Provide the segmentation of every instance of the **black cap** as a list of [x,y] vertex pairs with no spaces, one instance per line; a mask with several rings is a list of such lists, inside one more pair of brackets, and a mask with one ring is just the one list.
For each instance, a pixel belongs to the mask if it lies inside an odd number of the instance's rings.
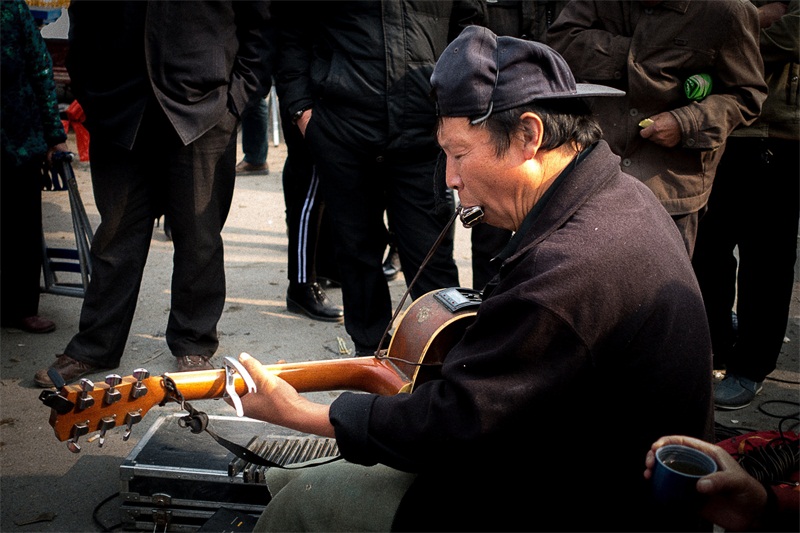
[[490,116],[492,112],[510,109],[539,100],[602,96],[623,96],[624,91],[601,85],[577,83],[568,65],[561,55],[542,43],[504,36],[499,37],[487,28],[479,26],[468,26],[447,47],[437,62],[431,78],[431,83],[437,98],[438,115],[442,116],[475,117],[474,124],[481,122]]

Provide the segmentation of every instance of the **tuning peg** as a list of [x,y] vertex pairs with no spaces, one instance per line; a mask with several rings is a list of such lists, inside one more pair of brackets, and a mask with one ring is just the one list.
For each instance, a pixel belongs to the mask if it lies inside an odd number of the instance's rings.
[[52,367],[50,367],[47,372],[47,373],[54,385],[56,389],[61,390],[66,384],[64,379],[56,369]]
[[39,398],[46,406],[54,410],[57,414],[62,415],[66,414],[73,410],[75,406],[74,402],[69,400],[54,390],[49,389],[41,391]]
[[121,394],[115,387],[122,381],[122,377],[116,374],[110,374],[105,377],[105,382],[109,387],[105,394],[105,403],[110,405],[121,399]]
[[149,371],[143,368],[139,368],[133,371],[133,377],[137,380],[133,387],[131,392],[131,396],[135,399],[146,395],[148,391],[147,387],[143,384],[143,380],[147,379],[150,375]]
[[103,446],[105,439],[105,433],[110,429],[114,428],[116,424],[116,415],[110,415],[102,418],[99,423],[100,434],[99,435],[99,447]]
[[81,451],[81,447],[78,443],[79,437],[88,433],[89,432],[88,421],[83,422],[79,422],[73,425],[72,432],[72,437],[68,440],[67,445],[69,450],[74,453],[78,453]]
[[80,410],[86,409],[94,405],[94,398],[88,394],[93,391],[95,387],[94,383],[88,379],[84,378],[80,380],[80,386],[82,390],[78,399],[77,405]]
[[136,411],[132,411],[127,413],[125,421],[126,425],[126,429],[123,435],[123,440],[127,441],[131,435],[133,425],[140,422],[142,418],[141,410]]

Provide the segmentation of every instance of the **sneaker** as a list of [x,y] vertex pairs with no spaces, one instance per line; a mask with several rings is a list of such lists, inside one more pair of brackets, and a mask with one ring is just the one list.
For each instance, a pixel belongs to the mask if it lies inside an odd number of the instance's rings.
[[756,382],[746,378],[729,373],[727,373],[725,377],[714,389],[714,403],[717,408],[727,410],[734,410],[746,407],[750,404],[757,394],[762,391],[762,382]]
[[176,356],[178,372],[209,370],[215,370],[214,366],[210,362],[210,356],[194,355]]
[[55,362],[50,367],[39,370],[35,375],[34,380],[36,385],[42,388],[47,388],[55,386],[48,373],[51,368],[57,371],[68,385],[69,384],[86,375],[105,370],[110,370],[110,368],[105,368],[78,361],[65,354],[59,354]]
[[269,174],[269,167],[267,163],[257,164],[253,164],[243,160],[236,165],[235,170],[236,174]]

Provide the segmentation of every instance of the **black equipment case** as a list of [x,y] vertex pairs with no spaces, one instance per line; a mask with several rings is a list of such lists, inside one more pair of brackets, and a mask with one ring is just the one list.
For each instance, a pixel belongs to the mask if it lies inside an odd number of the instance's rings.
[[[265,467],[239,459],[205,432],[195,434],[179,424],[181,413],[158,418],[120,466],[121,488],[120,492],[122,525],[126,529],[154,531],[199,531],[215,514],[238,515],[247,523],[254,523],[271,498],[264,480]],[[249,449],[273,462],[281,465],[337,455],[338,449],[334,439],[293,434],[277,434],[276,430],[290,432],[282,428],[252,419],[209,415],[208,429],[219,436]],[[230,529],[226,531],[249,531],[253,529]]]

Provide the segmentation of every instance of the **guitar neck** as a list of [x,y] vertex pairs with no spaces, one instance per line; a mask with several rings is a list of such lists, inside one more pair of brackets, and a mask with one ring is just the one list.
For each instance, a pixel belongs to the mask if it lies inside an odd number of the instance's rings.
[[[372,357],[353,358],[270,365],[262,365],[265,369],[283,379],[300,392],[351,390],[387,395],[403,392],[411,382],[387,359]],[[222,397],[225,392],[226,375],[224,369],[216,370],[165,374],[173,381],[185,400],[213,399]],[[237,375],[235,379],[236,390],[241,396],[247,392],[246,386],[243,379]]]
[[[64,441],[87,432],[127,425],[132,419],[138,421],[154,406],[163,404],[179,395],[186,401],[222,398],[226,393],[227,370],[223,369],[191,372],[167,373],[163,376],[149,377],[139,382],[132,376],[125,377],[114,389],[114,401],[108,401],[110,386],[102,382],[92,390],[84,392],[79,385],[67,385],[61,389],[60,394],[66,402],[72,402],[67,412],[51,409],[50,423],[58,439]],[[270,365],[264,365],[265,369],[284,379],[300,392],[351,390],[387,395],[410,391],[411,381],[386,358],[364,357]],[[236,373],[234,383],[237,394],[242,397],[248,391],[244,380]]]

